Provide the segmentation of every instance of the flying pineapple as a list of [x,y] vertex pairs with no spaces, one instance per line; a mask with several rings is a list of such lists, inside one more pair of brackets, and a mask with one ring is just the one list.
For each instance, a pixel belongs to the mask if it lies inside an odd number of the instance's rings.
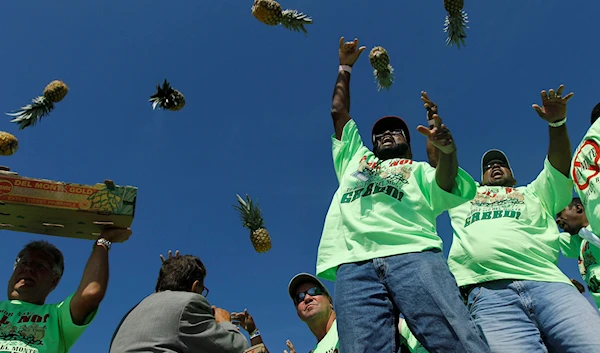
[[376,81],[378,85],[378,92],[383,88],[389,89],[392,84],[394,80],[394,70],[390,63],[389,56],[387,52],[384,48],[380,46],[376,46],[370,51],[369,58],[371,64],[374,69],[373,73]]
[[308,34],[304,26],[306,24],[312,24],[312,19],[306,15],[295,10],[283,9],[279,3],[273,0],[255,0],[251,9],[253,16],[261,22],[268,25],[275,26],[280,24],[286,28],[293,31],[301,31],[306,35]]
[[237,195],[239,205],[233,206],[239,213],[243,223],[243,226],[251,230],[250,239],[255,250],[260,253],[266,252],[271,249],[272,245],[269,233],[265,227],[263,218],[261,214],[261,211],[257,204],[255,203],[246,194],[246,201]]
[[180,91],[173,89],[165,78],[162,88],[160,85],[157,85],[157,90],[155,94],[151,96],[149,102],[153,102],[152,107],[155,110],[158,105],[159,108],[175,111],[181,110],[185,105],[186,101],[184,95]]
[[59,102],[68,94],[68,88],[66,84],[59,80],[54,80],[46,86],[43,92],[43,95],[32,99],[32,103],[22,107],[19,110],[12,113],[6,113],[7,115],[17,117],[10,122],[18,123],[20,129],[35,125],[37,121],[48,115],[54,108],[54,104]]
[[8,132],[0,131],[0,155],[4,156],[8,156],[13,154],[17,151],[18,147],[18,141],[16,137]]
[[451,46],[456,44],[459,49],[461,44],[465,45],[465,40],[466,36],[465,29],[467,28],[468,18],[466,13],[463,9],[464,5],[464,0],[444,0],[444,6],[448,14],[447,15],[445,21],[445,26],[444,30],[447,34],[446,44]]

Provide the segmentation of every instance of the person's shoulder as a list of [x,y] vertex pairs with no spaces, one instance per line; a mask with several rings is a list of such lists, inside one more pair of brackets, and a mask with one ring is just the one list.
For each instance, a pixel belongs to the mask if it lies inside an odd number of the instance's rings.
[[140,304],[142,306],[159,306],[169,310],[175,307],[184,307],[192,303],[208,306],[208,302],[200,295],[196,293],[184,291],[160,291],[162,292],[153,293],[144,299]]
[[174,291],[166,290],[168,291],[163,291],[155,293],[148,297],[153,297],[159,300],[193,300],[199,298],[204,298],[198,294],[193,292],[183,291]]

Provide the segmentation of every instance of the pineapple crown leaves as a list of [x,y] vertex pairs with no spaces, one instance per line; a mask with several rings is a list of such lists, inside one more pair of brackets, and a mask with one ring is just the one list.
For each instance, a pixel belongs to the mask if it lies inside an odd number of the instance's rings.
[[447,34],[446,45],[451,46],[456,45],[459,49],[461,45],[466,46],[465,41],[466,35],[465,30],[469,28],[467,24],[469,22],[468,17],[465,11],[461,11],[455,15],[448,14],[445,19],[444,30]]
[[6,115],[16,117],[9,122],[19,123],[19,129],[23,129],[30,126],[33,126],[45,116],[47,116],[54,108],[54,104],[50,100],[43,96],[39,96],[31,100],[32,103],[22,107],[18,110],[12,113],[6,113]]
[[175,91],[170,84],[165,78],[161,88],[160,83],[156,87],[156,92],[150,97],[149,102],[153,102],[152,107],[154,110],[159,105],[162,107],[167,104],[169,100],[173,100],[173,96]]
[[382,71],[378,71],[377,69],[374,69],[373,72],[378,88],[378,93],[383,88],[384,88],[389,91],[390,86],[393,84],[394,80],[394,70],[392,66],[388,64],[387,69]]
[[265,228],[264,221],[263,216],[262,218],[260,207],[259,209],[258,204],[251,200],[249,196],[246,193],[246,201],[240,195],[236,194],[238,202],[238,205],[233,206],[239,213],[244,227],[254,231],[261,228]]
[[299,32],[302,31],[307,37],[307,32],[304,26],[306,24],[312,24],[313,20],[307,15],[297,11],[297,10],[286,9],[282,13],[283,16],[281,20],[281,25],[290,30]]

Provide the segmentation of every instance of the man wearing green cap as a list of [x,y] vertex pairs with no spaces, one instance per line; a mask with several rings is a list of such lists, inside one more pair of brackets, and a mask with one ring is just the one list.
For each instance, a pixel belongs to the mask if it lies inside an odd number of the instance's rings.
[[420,125],[417,130],[441,151],[437,171],[427,163],[412,160],[410,132],[406,123],[399,117],[387,116],[376,121],[371,130],[372,152],[363,142],[355,122],[349,115],[350,100],[349,85],[352,66],[365,47],[358,47],[358,41],[344,43],[343,36],[339,44],[339,69],[334,92],[331,112],[335,133],[332,137],[333,162],[339,184],[327,214],[318,251],[317,277],[335,281],[335,308],[340,352],[392,352],[396,351],[397,312],[402,314],[409,329],[428,351],[441,353],[490,352],[463,303],[455,280],[450,272],[442,250],[442,242],[436,231],[436,217],[446,210],[466,202],[475,196],[476,186],[472,177],[458,167],[456,147],[448,128],[443,125],[430,129]]
[[[562,96],[564,85],[555,90],[542,91],[542,107],[533,105],[538,115],[549,124],[549,148],[540,174],[529,185],[518,187],[508,157],[501,150],[489,150],[483,156],[481,162],[482,181],[473,200],[449,210],[454,236],[448,260],[451,269],[462,291],[471,314],[483,332],[493,352],[593,352],[600,348],[600,317],[557,265],[560,249],[560,235],[554,217],[572,201],[572,180],[568,177],[571,160],[570,143],[565,123],[567,104],[573,93]],[[437,114],[435,105],[425,96],[425,108]],[[435,148],[428,148],[431,163],[435,166]]]

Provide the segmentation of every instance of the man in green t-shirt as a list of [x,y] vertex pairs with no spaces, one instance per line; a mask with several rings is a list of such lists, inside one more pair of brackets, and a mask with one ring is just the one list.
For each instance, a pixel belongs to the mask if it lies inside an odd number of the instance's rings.
[[[561,236],[561,250],[566,257],[577,258],[581,276],[588,286],[591,295],[596,303],[597,306],[600,310],[600,239],[594,235],[582,203],[580,198],[573,198],[573,202],[557,215],[556,221],[559,227],[565,232]],[[579,235],[586,231],[586,229],[599,240],[595,241],[594,237],[589,239],[584,239]]]
[[600,102],[592,110],[590,121],[591,125],[575,151],[570,170],[575,186],[575,190],[580,198],[585,209],[592,229],[600,229],[600,167],[599,163],[600,157]]
[[427,163],[412,160],[410,130],[400,117],[387,116],[375,122],[371,131],[372,151],[364,145],[356,124],[349,114],[350,101],[349,86],[351,68],[365,47],[358,47],[358,41],[346,42],[341,37],[339,45],[339,70],[334,92],[331,112],[335,133],[332,137],[334,167],[339,183],[326,217],[318,252],[317,277],[335,281],[335,308],[341,352],[392,352],[394,348],[397,310],[401,312],[415,337],[431,352],[490,352],[460,298],[459,291],[442,252],[442,242],[436,231],[436,217],[446,210],[466,202],[475,196],[475,181],[458,166],[456,146],[447,127],[440,125],[430,129],[420,125],[417,130],[442,151],[437,171]]
[[108,253],[112,242],[125,241],[131,234],[130,229],[113,229],[104,231],[94,245],[77,291],[58,304],[45,304],[46,298],[58,285],[64,270],[64,260],[61,251],[47,241],[34,241],[29,243],[18,253],[12,274],[8,282],[8,300],[0,302],[0,352],[11,352],[66,353],[91,323],[104,296],[108,280]]
[[[493,352],[546,352],[550,350],[577,352],[591,352],[600,347],[600,316],[590,309],[590,305],[557,266],[560,243],[560,236],[554,216],[571,202],[572,182],[568,177],[571,153],[566,123],[567,102],[574,94],[561,95],[565,86],[561,85],[557,90],[542,91],[542,106],[533,106],[539,116],[549,124],[549,147],[542,171],[535,180],[526,186],[517,187],[512,168],[506,155],[501,150],[489,150],[482,156],[482,180],[474,200],[449,210],[454,236],[448,260],[451,269],[463,293],[472,316],[483,331]],[[426,109],[436,105],[426,100]],[[435,163],[435,153],[429,156]]]

